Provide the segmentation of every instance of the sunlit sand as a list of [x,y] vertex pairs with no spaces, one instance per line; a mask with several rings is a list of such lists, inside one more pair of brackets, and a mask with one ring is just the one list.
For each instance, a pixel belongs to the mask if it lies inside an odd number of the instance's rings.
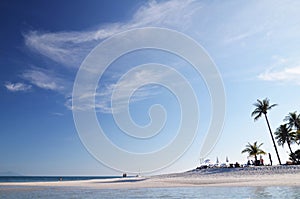
[[125,178],[103,179],[80,181],[68,181],[46,182],[22,182],[0,183],[0,186],[4,185],[9,187],[14,186],[50,186],[86,188],[109,189],[130,188],[165,187],[182,187],[205,186],[300,186],[300,166],[268,166],[263,167],[243,168],[221,168],[211,169],[195,170],[183,173],[161,175],[157,176],[143,177],[129,177]]

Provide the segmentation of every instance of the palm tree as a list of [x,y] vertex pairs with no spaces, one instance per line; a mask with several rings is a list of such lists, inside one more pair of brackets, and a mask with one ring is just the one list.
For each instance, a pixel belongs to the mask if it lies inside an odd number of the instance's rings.
[[294,127],[296,130],[300,130],[300,114],[297,114],[296,111],[295,112],[291,112],[285,117],[284,121],[287,121],[288,123],[289,128],[293,129]]
[[300,149],[299,149],[294,152],[295,153],[290,154],[290,160],[294,161],[296,164],[300,164]]
[[296,138],[296,142],[299,146],[300,144],[300,130],[297,130],[295,133]]
[[257,155],[266,154],[266,152],[259,148],[264,144],[262,143],[258,145],[257,146],[257,141],[253,143],[255,144],[251,145],[248,141],[248,145],[247,143],[246,148],[240,153],[248,153],[250,157],[251,156],[254,156],[255,158],[255,165],[259,165],[257,163],[258,159],[257,161]]
[[251,116],[254,117],[254,121],[258,120],[262,115],[264,115],[267,123],[268,127],[273,143],[277,156],[279,163],[281,166],[281,161],[278,152],[275,142],[270,126],[267,115],[268,110],[270,110],[274,107],[278,105],[276,104],[269,105],[269,99],[266,98],[262,101],[258,99],[257,98],[257,102],[253,104],[256,108],[255,109],[252,113]]
[[283,146],[286,142],[288,146],[291,153],[292,155],[293,153],[293,152],[291,148],[290,144],[294,143],[296,140],[296,133],[291,131],[291,128],[287,126],[289,125],[287,124],[283,124],[285,125],[279,125],[281,126],[277,128],[275,132],[276,137],[279,146],[281,145]]

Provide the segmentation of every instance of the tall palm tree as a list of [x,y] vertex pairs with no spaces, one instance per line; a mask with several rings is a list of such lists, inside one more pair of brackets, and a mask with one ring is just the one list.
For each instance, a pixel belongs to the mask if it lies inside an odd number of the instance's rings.
[[300,130],[300,114],[297,114],[296,110],[295,112],[291,112],[285,117],[284,121],[287,121],[288,123],[288,127],[292,129],[295,128],[295,130]]
[[268,110],[270,110],[274,107],[278,105],[276,104],[269,105],[269,99],[266,98],[262,101],[258,99],[257,98],[257,102],[253,104],[256,108],[255,109],[252,113],[251,116],[254,117],[254,121],[258,120],[262,115],[264,115],[267,123],[268,127],[273,143],[277,156],[279,163],[281,166],[281,161],[278,152],[275,142],[270,126],[267,115]]
[[263,145],[263,143],[259,144],[260,145],[257,145],[257,141],[253,143],[255,144],[251,145],[249,142],[246,146],[246,148],[240,153],[248,153],[250,157],[251,156],[254,156],[255,158],[255,165],[257,165],[257,155],[266,154],[266,152],[259,148]]
[[285,125],[279,125],[281,126],[277,128],[274,134],[276,135],[275,139],[276,137],[279,146],[281,145],[283,146],[286,142],[288,146],[291,154],[293,154],[293,152],[290,145],[296,141],[296,133],[291,131],[291,128],[287,126],[289,125],[287,124],[283,124]]
[[297,130],[295,133],[296,138],[296,142],[299,146],[300,144],[300,130]]

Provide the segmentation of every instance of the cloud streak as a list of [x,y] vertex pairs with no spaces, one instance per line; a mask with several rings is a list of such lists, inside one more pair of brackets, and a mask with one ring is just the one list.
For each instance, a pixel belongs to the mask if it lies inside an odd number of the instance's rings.
[[3,85],[7,88],[6,89],[12,92],[28,91],[31,90],[32,86],[30,85],[29,85],[22,83],[15,83],[7,82]]
[[[267,40],[271,40],[291,38],[298,38],[300,31],[299,27],[295,26],[295,24],[299,24],[299,20],[298,13],[299,2],[295,1],[254,1],[250,1],[246,2],[243,2],[243,4],[236,3],[230,3],[226,2],[221,4],[225,7],[231,6],[232,8],[227,10],[230,12],[233,8],[235,11],[231,13],[226,13],[226,15],[230,15],[230,17],[226,17],[223,22],[225,24],[221,26],[223,33],[223,42],[226,44],[237,44],[241,42],[254,42],[263,43]],[[236,11],[235,8],[240,8]]]
[[297,67],[287,67],[280,70],[274,71],[267,70],[267,71],[259,75],[258,78],[265,81],[270,81],[283,82],[281,83],[286,82],[290,83],[291,82],[300,85],[300,66],[295,66]]
[[[164,79],[170,79],[170,84],[175,82],[172,82],[172,77],[167,73],[160,73],[149,68],[143,68],[145,69],[133,72],[127,74],[126,78],[122,79],[122,80],[115,83],[109,83],[97,89],[96,93],[92,90],[88,92],[84,93],[79,96],[72,96],[78,99],[76,100],[81,100],[85,103],[78,103],[82,105],[79,107],[72,106],[72,98],[69,98],[65,105],[72,110],[85,110],[94,109],[98,112],[107,113],[112,113],[112,109],[111,104],[114,99],[115,105],[113,109],[115,113],[127,108],[128,102],[128,95],[133,94],[130,98],[130,102],[136,102],[140,101],[154,97],[160,93],[159,86],[155,84],[146,84],[152,82],[159,82]],[[113,99],[112,98],[113,93],[117,89],[119,93],[114,95]],[[92,101],[95,97],[95,103]],[[134,93],[130,93],[134,90]]]
[[[24,34],[25,45],[32,51],[62,65],[62,66],[76,69],[92,49],[103,40],[115,34],[129,29],[150,26],[156,26],[173,28],[178,29],[183,29],[189,26],[194,14],[202,7],[200,3],[192,0],[182,1],[178,0],[161,2],[151,1],[141,6],[133,15],[130,19],[123,22],[107,24],[93,30],[80,31],[49,32],[33,30]],[[113,90],[117,87],[123,89],[115,99],[118,105],[118,109],[123,109],[126,103],[125,98],[126,92],[133,88],[140,86],[141,80],[150,79],[158,80],[164,75],[159,75],[154,71],[146,71],[142,74],[136,74],[129,79],[116,83],[108,83],[104,88],[100,88],[97,93],[86,93],[80,98],[85,98],[96,97],[96,104],[88,103],[81,107],[72,107],[71,84],[67,82],[54,73],[37,68],[33,70],[27,70],[22,74],[22,78],[40,88],[59,92],[61,93],[66,92],[66,101],[65,105],[70,109],[87,109],[96,108],[96,110],[105,113],[111,113],[111,97]],[[148,86],[139,89],[131,99],[131,102],[139,101],[153,96],[157,94],[157,90],[154,90],[155,86]],[[119,74],[114,74],[114,76],[119,76]],[[69,84],[68,87],[64,85]]]
[[265,81],[275,82],[282,83],[292,83],[298,85],[300,85],[300,62],[294,59],[290,58],[289,59],[276,56],[272,57],[276,60],[275,64],[274,62],[271,67],[270,67],[262,73],[258,74],[258,79]]
[[[92,30],[52,32],[33,30],[24,34],[24,39],[26,47],[34,52],[47,58],[59,64],[64,67],[68,67],[76,70],[82,61],[95,46],[105,39],[115,34],[129,29],[150,26],[166,27],[193,34],[197,33],[197,40],[206,42],[207,47],[208,45],[216,46],[215,51],[220,51],[219,56],[229,55],[233,52],[242,52],[241,44],[247,44],[247,51],[261,49],[274,48],[274,45],[267,45],[273,43],[265,40],[284,43],[284,37],[298,38],[300,30],[292,24],[299,24],[299,17],[292,17],[298,13],[299,2],[280,2],[272,3],[271,1],[239,3],[237,2],[202,2],[190,0],[185,1],[175,0],[173,1],[150,1],[138,8],[131,18],[117,23],[108,23]],[[57,72],[49,72],[42,69],[36,69],[32,70],[26,70],[21,77],[37,87],[62,93],[66,96],[66,106],[72,109],[79,107],[71,107],[71,94],[72,83],[61,77],[61,71]],[[258,78],[265,81],[290,81],[297,82],[297,77],[291,73],[298,71],[298,67],[281,67],[281,69],[275,70],[267,70],[263,73],[259,74]],[[116,83],[109,83],[96,94],[92,93],[86,93],[86,97],[93,95],[96,97],[102,96],[101,101],[97,101],[96,105],[87,104],[87,108],[94,106],[102,112],[110,112],[110,97],[113,89],[117,86]],[[145,90],[141,89],[135,100],[144,99],[151,96],[156,93],[152,87],[146,87]],[[124,91],[136,82],[122,82]],[[230,50],[222,48],[225,45],[232,45]],[[121,105],[123,99],[121,95],[119,99]],[[232,68],[232,72],[236,73],[236,68]]]
[[30,69],[25,71],[21,74],[21,78],[28,81],[32,84],[42,89],[56,91],[66,94],[66,91],[70,92],[69,91],[70,87],[70,83],[66,80],[62,78],[57,76],[58,75],[54,73],[49,70],[38,68],[33,68],[35,69]]
[[140,7],[129,21],[121,23],[114,23],[103,26],[93,31],[53,32],[31,31],[24,34],[25,44],[31,50],[65,66],[73,67],[77,68],[88,53],[94,47],[101,41],[119,32],[134,28],[149,26],[156,26],[184,28],[191,19],[196,11],[201,8],[200,4],[194,1],[189,0],[187,1],[182,1],[177,0],[173,1],[168,1],[159,3],[152,1]]

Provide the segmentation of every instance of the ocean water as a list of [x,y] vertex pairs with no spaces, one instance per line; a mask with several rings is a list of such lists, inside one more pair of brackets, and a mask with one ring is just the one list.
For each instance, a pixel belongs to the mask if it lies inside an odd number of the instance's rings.
[[0,182],[48,182],[59,181],[61,177],[63,181],[71,181],[82,180],[101,179],[107,179],[116,178],[120,178],[120,176],[0,176]]
[[187,187],[165,188],[149,188],[127,189],[98,189],[66,187],[34,187],[14,186],[16,187],[8,186],[0,186],[0,199],[19,199],[40,198],[47,199],[51,198],[74,199],[83,198],[87,199],[102,198],[112,199],[113,198],[125,199],[148,198],[169,198],[173,199],[186,198],[234,198],[276,198],[300,198],[300,187]]

